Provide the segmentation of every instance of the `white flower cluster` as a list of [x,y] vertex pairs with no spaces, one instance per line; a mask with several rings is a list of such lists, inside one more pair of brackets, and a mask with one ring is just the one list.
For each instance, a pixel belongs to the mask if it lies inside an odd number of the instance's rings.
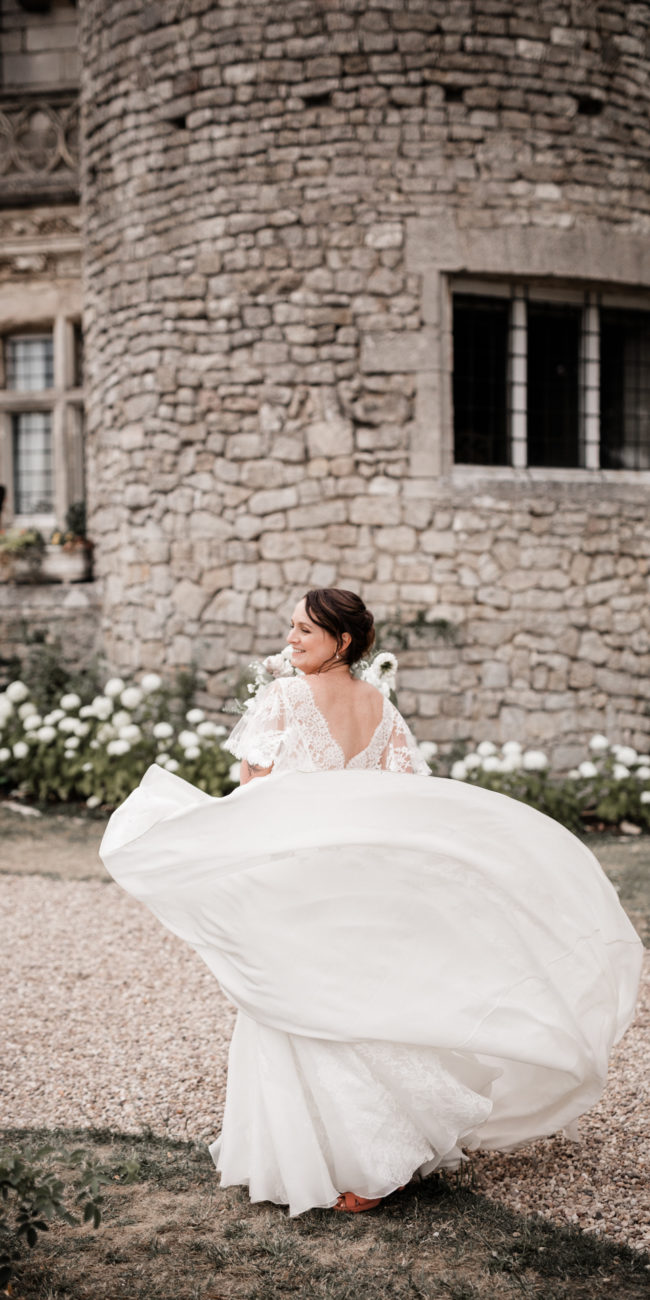
[[64,692],[55,708],[42,716],[29,696],[29,690],[23,681],[12,681],[0,696],[0,779],[27,783],[35,776],[40,789],[92,789],[85,799],[89,807],[96,807],[102,801],[93,784],[110,791],[115,762],[133,756],[135,780],[152,759],[173,772],[188,769],[208,751],[221,750],[221,740],[226,734],[226,728],[207,719],[203,709],[190,708],[178,733],[171,722],[159,716],[167,708],[162,679],[155,673],[144,674],[137,686],[113,676],[90,703],[84,704],[76,692]]
[[[258,692],[272,681],[280,677],[303,676],[302,672],[291,663],[292,647],[287,644],[281,652],[270,655],[261,661],[253,661],[248,667],[253,677],[247,688],[250,698],[244,702],[244,708],[250,707]],[[386,697],[395,690],[396,676],[398,664],[395,655],[389,652],[379,652],[370,663],[363,661],[359,664],[358,677],[377,687]]]
[[[574,780],[592,780],[602,776],[605,772],[610,773],[615,782],[632,778],[642,782],[650,781],[650,754],[639,754],[631,745],[611,744],[603,734],[596,734],[590,739],[589,746],[595,760],[584,760],[577,767],[570,770],[567,776]],[[640,797],[641,803],[650,803],[650,791],[642,791]]]
[[370,663],[362,666],[360,674],[361,679],[376,687],[387,697],[395,691],[398,662],[394,654],[387,652],[379,652]]
[[500,749],[491,741],[485,740],[463,758],[452,765],[450,776],[456,780],[467,780],[473,772],[482,771],[488,773],[507,774],[519,771],[538,772],[545,771],[549,765],[549,760],[542,751],[533,749],[524,750],[520,743],[513,740],[505,742]]

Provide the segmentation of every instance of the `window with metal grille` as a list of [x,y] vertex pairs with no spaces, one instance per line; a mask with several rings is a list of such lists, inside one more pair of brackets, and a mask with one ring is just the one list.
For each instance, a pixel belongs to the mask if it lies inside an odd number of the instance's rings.
[[603,302],[592,293],[571,292],[563,302],[556,289],[545,294],[538,286],[500,286],[499,294],[459,289],[453,296],[453,363],[454,453],[456,463],[561,468],[650,469],[650,311],[623,308]]
[[7,380],[6,385],[8,389],[23,392],[34,392],[53,388],[54,379],[53,358],[53,340],[51,334],[42,336],[14,336],[6,339],[6,370]]
[[4,527],[13,520],[20,524],[34,523],[43,529],[63,522],[69,504],[84,497],[82,360],[82,341],[79,322],[62,315],[54,320],[49,330],[36,326],[33,331],[9,334],[0,341],[0,479],[6,490],[2,521]]
[[49,514],[53,509],[52,442],[51,413],[44,411],[15,414],[13,418],[13,453],[15,510],[17,514]]

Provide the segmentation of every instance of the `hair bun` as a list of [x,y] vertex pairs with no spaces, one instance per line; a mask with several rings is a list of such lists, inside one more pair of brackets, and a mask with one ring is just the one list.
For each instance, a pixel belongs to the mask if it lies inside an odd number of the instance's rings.
[[371,648],[375,641],[374,618],[359,595],[346,589],[330,588],[308,590],[304,598],[306,611],[310,619],[332,635],[340,648],[342,639],[346,633],[350,638],[350,643],[344,652],[340,657],[350,666],[359,661]]

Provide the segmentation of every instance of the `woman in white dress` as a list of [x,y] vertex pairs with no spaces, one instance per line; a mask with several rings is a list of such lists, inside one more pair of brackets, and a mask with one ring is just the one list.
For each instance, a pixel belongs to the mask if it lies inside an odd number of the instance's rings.
[[610,1050],[632,1019],[640,972],[642,946],[596,860],[586,847],[560,825],[516,800],[461,783],[432,777],[405,722],[384,694],[349,671],[373,644],[373,617],[354,593],[324,589],[309,592],[294,610],[288,640],[297,676],[281,677],[259,692],[232,733],[227,746],[242,762],[242,787],[223,800],[213,799],[155,765],[111,819],[99,852],[114,878],[200,953],[239,1012],[230,1050],[227,1095],[221,1137],[209,1148],[224,1185],[247,1184],[251,1199],[287,1204],[292,1215],[316,1206],[355,1211],[371,1208],[414,1175],[457,1164],[466,1149],[506,1149],[571,1126],[603,1092]]

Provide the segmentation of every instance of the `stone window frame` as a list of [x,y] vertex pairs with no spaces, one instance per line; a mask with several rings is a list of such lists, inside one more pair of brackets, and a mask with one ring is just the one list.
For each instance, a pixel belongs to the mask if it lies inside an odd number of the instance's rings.
[[[81,286],[64,289],[33,283],[19,287],[7,285],[0,292],[0,481],[7,488],[2,514],[2,526],[35,527],[45,531],[63,523],[69,506],[85,497],[84,436],[84,388],[76,382],[78,365],[78,334],[82,318]],[[52,417],[53,511],[45,513],[17,514],[15,510],[13,450],[13,416],[23,411],[49,411]],[[51,334],[53,341],[54,386],[50,389],[35,392],[10,390],[5,387],[4,367],[5,341],[8,337]]]
[[[579,470],[590,474],[601,470],[600,362],[601,310],[610,308],[642,312],[650,318],[650,295],[610,288],[595,290],[589,285],[566,284],[526,279],[513,280],[460,276],[450,278],[449,286],[451,314],[455,295],[460,294],[469,300],[472,296],[499,299],[511,303],[512,313],[509,329],[509,359],[511,368],[506,381],[508,407],[511,418],[511,428],[508,440],[512,459],[508,465],[490,465],[454,460],[454,469],[520,470],[539,469],[544,474],[552,469],[564,474]],[[528,332],[526,309],[528,303],[578,308],[582,314],[579,371],[580,408],[578,439],[585,461],[583,466],[534,467],[527,464],[527,386],[525,370],[522,377],[517,363],[528,356]],[[617,474],[630,473],[636,478],[640,474],[650,474],[650,467],[608,471]],[[452,428],[452,458],[454,437]]]
[[597,483],[603,487],[627,484],[650,486],[650,471],[638,469],[560,468],[469,465],[454,463],[452,389],[453,367],[452,299],[454,284],[471,279],[505,283],[534,280],[563,293],[572,285],[583,295],[586,289],[627,306],[633,296],[638,306],[642,294],[650,292],[650,242],[641,235],[613,228],[605,222],[575,219],[568,213],[553,214],[558,226],[502,224],[493,228],[460,224],[452,212],[436,216],[406,219],[404,255],[406,271],[420,278],[421,329],[416,333],[409,330],[368,333],[362,341],[360,367],[364,373],[413,373],[416,383],[416,413],[410,432],[409,477],[420,482],[419,492],[445,478],[462,487],[479,481],[494,483]]

